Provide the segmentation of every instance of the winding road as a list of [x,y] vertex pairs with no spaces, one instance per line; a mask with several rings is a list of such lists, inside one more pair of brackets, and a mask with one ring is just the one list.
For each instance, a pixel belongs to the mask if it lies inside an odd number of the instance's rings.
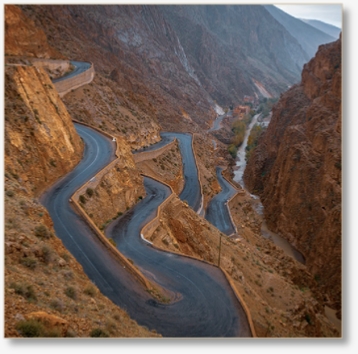
[[[250,337],[251,333],[245,314],[241,306],[221,270],[205,263],[154,249],[140,238],[140,228],[153,217],[159,204],[170,194],[169,188],[149,178],[144,178],[147,195],[143,200],[121,218],[112,223],[107,230],[107,234],[115,239],[119,250],[139,267],[146,276],[171,291],[181,295],[181,299],[171,304],[157,303],[126,270],[96,237],[84,220],[73,211],[69,198],[82,184],[93,176],[104,166],[114,159],[114,142],[88,127],[76,124],[76,129],[85,142],[84,158],[77,167],[53,186],[41,197],[41,201],[48,210],[53,220],[56,233],[62,240],[67,249],[76,257],[91,280],[96,284],[103,294],[107,296],[115,303],[126,310],[133,319],[167,337],[234,337],[239,336]],[[189,143],[191,139],[183,138]]]
[[88,70],[91,66],[91,64],[87,62],[85,62],[71,61],[70,63],[75,67],[74,70],[59,78],[52,80],[53,84],[54,83],[68,79]]
[[222,189],[220,193],[213,197],[207,207],[206,211],[205,218],[223,233],[229,236],[235,233],[235,229],[232,223],[229,213],[228,209],[227,202],[237,191],[222,175],[222,167],[216,167],[216,174],[220,185]]
[[[110,224],[106,230],[106,234],[114,239],[120,252],[130,259],[147,277],[177,296],[174,302],[168,304],[156,301],[99,240],[87,223],[73,209],[69,198],[85,182],[91,178],[105,166],[115,159],[115,143],[110,139],[90,128],[79,124],[74,124],[85,145],[83,159],[72,171],[58,181],[39,198],[51,215],[56,233],[61,239],[66,247],[77,259],[90,279],[95,283],[102,293],[128,312],[138,323],[156,331],[166,337],[251,337],[251,331],[244,311],[222,271],[218,268],[200,261],[155,249],[140,237],[140,229],[155,216],[157,208],[170,195],[170,189],[161,183],[146,177],[144,181],[147,194],[144,199],[120,218]],[[162,133],[162,141],[144,151],[154,150],[177,138],[182,156],[185,184],[179,198],[187,201],[189,206],[198,212],[202,206],[202,197],[194,155],[192,149],[192,135],[183,133]],[[57,80],[64,80],[88,69],[90,63],[72,62],[77,68],[68,75]]]

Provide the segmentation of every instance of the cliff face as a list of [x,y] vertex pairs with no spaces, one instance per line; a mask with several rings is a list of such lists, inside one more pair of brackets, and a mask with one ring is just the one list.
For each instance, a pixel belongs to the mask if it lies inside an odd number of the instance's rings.
[[271,122],[248,163],[244,176],[245,184],[250,191],[259,195],[265,208],[265,217],[270,228],[290,241],[305,256],[307,267],[328,297],[337,310],[341,305],[341,39],[336,42],[320,46],[315,58],[304,66],[301,83],[293,87],[283,95],[274,109]]
[[36,27],[33,21],[26,17],[18,7],[10,5],[5,5],[5,29],[6,33],[5,40],[5,54],[13,56],[21,56],[23,55],[40,58],[65,58],[61,54],[48,44],[45,32]]
[[69,115],[44,69],[27,66],[6,67],[5,76],[5,160],[6,170],[15,173],[21,181],[22,185],[38,195],[60,177],[71,170],[80,160],[83,148],[81,140],[74,127]]

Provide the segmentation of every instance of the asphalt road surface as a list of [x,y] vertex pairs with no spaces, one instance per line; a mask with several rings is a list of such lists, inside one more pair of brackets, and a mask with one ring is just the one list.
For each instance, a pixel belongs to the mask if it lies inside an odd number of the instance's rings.
[[201,190],[198,177],[198,173],[192,148],[192,137],[190,134],[180,133],[166,132],[161,134],[164,138],[169,137],[175,137],[178,139],[180,151],[182,156],[184,177],[185,184],[183,189],[179,196],[180,199],[187,202],[190,207],[197,213],[201,206],[202,200]]
[[82,218],[73,211],[69,198],[78,187],[93,176],[104,166],[114,159],[114,144],[108,139],[87,127],[76,124],[76,129],[85,142],[84,157],[77,167],[48,190],[41,198],[42,203],[48,210],[52,218],[56,232],[68,250],[75,256],[89,277],[107,297],[124,309],[140,324],[148,327],[167,337],[222,337],[251,336],[245,313],[219,268],[200,262],[154,249],[140,238],[139,229],[149,219],[154,216],[157,207],[169,192],[168,188],[160,183],[146,178],[145,183],[148,195],[134,208],[110,225],[108,231],[118,243],[118,248],[151,278],[171,291],[181,294],[181,300],[169,304],[157,303],[100,242]]
[[164,135],[160,134],[161,138],[162,139],[158,142],[154,144],[147,147],[143,147],[143,148],[137,150],[133,150],[132,153],[135,154],[143,152],[152,151],[156,150],[166,145],[175,139],[173,138],[175,137],[166,136],[162,136]]
[[232,185],[225,180],[221,173],[223,168],[216,167],[216,172],[219,183],[222,189],[220,193],[213,197],[208,206],[206,211],[205,218],[217,228],[226,235],[230,235],[235,232],[228,210],[227,206],[227,202],[236,192]]
[[174,293],[180,294],[181,298],[179,301],[166,305],[150,299],[145,304],[141,303],[132,311],[128,309],[129,314],[139,322],[150,328],[154,328],[160,333],[167,337],[232,337],[239,336],[250,337],[251,335],[245,314],[222,272],[216,267],[188,258],[157,250],[140,238],[140,229],[155,215],[157,208],[170,194],[170,188],[156,181],[146,177],[144,182],[147,194],[143,200],[119,219],[113,222],[106,230],[106,235],[113,238],[116,242],[118,249],[128,258],[149,278]]
[[52,80],[53,83],[59,82],[75,76],[87,70],[91,67],[91,64],[87,62],[83,62],[71,61],[71,64],[75,66],[75,69],[69,73],[59,78]]

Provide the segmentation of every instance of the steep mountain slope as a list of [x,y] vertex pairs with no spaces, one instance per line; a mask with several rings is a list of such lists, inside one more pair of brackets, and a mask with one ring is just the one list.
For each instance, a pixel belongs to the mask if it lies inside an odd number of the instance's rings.
[[292,16],[279,9],[273,5],[265,5],[266,10],[280,23],[281,23],[292,36],[297,39],[300,44],[311,59],[315,55],[318,49],[319,45],[327,43],[332,42],[339,37],[334,37]]
[[46,36],[44,32],[35,26],[34,22],[25,16],[19,8],[15,6],[7,5],[5,8],[5,29],[6,33],[5,40],[5,53],[9,56],[19,56],[23,55],[40,58],[53,58],[63,59],[64,57],[52,47],[48,44]]
[[160,8],[165,12],[165,17],[175,30],[187,56],[201,82],[217,101],[227,103],[246,93],[259,92],[255,86],[254,80],[259,81],[274,95],[286,88],[289,83],[296,82],[298,78],[302,67],[308,58],[294,38],[290,36],[284,28],[272,18],[262,6],[165,6]]
[[242,100],[245,95],[261,94],[254,81],[262,85],[273,95],[277,95],[298,80],[302,66],[309,58],[292,36],[260,6],[93,6],[65,6],[20,6],[47,35],[50,44],[69,57],[93,61],[98,74],[110,79],[119,86],[125,99],[132,102],[134,97],[142,105],[144,110],[158,117],[159,122],[164,129],[195,130],[197,124],[207,129],[206,123],[216,115],[213,109],[215,99],[221,106]]
[[331,36],[336,39],[338,39],[341,31],[341,29],[337,27],[326,23],[321,21],[308,19],[300,19],[304,22]]
[[244,176],[245,183],[249,190],[260,195],[265,209],[265,217],[270,228],[290,241],[306,257],[306,265],[324,291],[329,297],[336,309],[340,309],[341,303],[341,135],[341,39],[335,42],[320,46],[315,58],[305,65],[300,85],[296,85],[284,94],[274,108],[271,122],[249,161]]

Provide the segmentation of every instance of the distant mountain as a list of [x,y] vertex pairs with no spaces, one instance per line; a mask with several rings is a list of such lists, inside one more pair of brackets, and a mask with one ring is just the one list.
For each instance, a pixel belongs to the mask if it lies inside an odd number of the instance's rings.
[[155,5],[139,6],[85,6],[21,6],[25,13],[46,33],[50,45],[68,57],[93,62],[97,73],[110,78],[122,89],[129,100],[141,103],[146,112],[151,111],[163,128],[177,130],[180,124],[187,129],[188,119],[182,116],[190,116],[191,121],[204,126],[214,112],[215,102],[223,107],[240,102],[246,96],[262,96],[262,87],[272,96],[277,96],[295,83],[299,82],[303,66],[310,58],[296,39],[261,6],[239,5],[179,5],[161,6]]
[[242,5],[238,6],[216,5],[184,5],[182,6],[159,6],[167,22],[171,25],[178,37],[189,62],[203,86],[219,102],[228,103],[238,97],[243,97],[244,92],[251,92],[260,94],[256,84],[263,85],[273,96],[286,89],[290,82],[298,82],[303,65],[309,60],[309,56],[302,48],[297,40],[261,6]]
[[336,39],[338,39],[340,34],[341,30],[340,28],[326,23],[321,21],[308,19],[300,19],[310,25],[327,34],[335,38]]
[[272,5],[263,5],[266,9],[278,22],[282,24],[291,35],[296,38],[304,50],[306,51],[310,58],[314,57],[318,49],[319,45],[328,43],[332,42],[336,40],[336,38],[318,29],[307,23],[288,14],[283,11]]

